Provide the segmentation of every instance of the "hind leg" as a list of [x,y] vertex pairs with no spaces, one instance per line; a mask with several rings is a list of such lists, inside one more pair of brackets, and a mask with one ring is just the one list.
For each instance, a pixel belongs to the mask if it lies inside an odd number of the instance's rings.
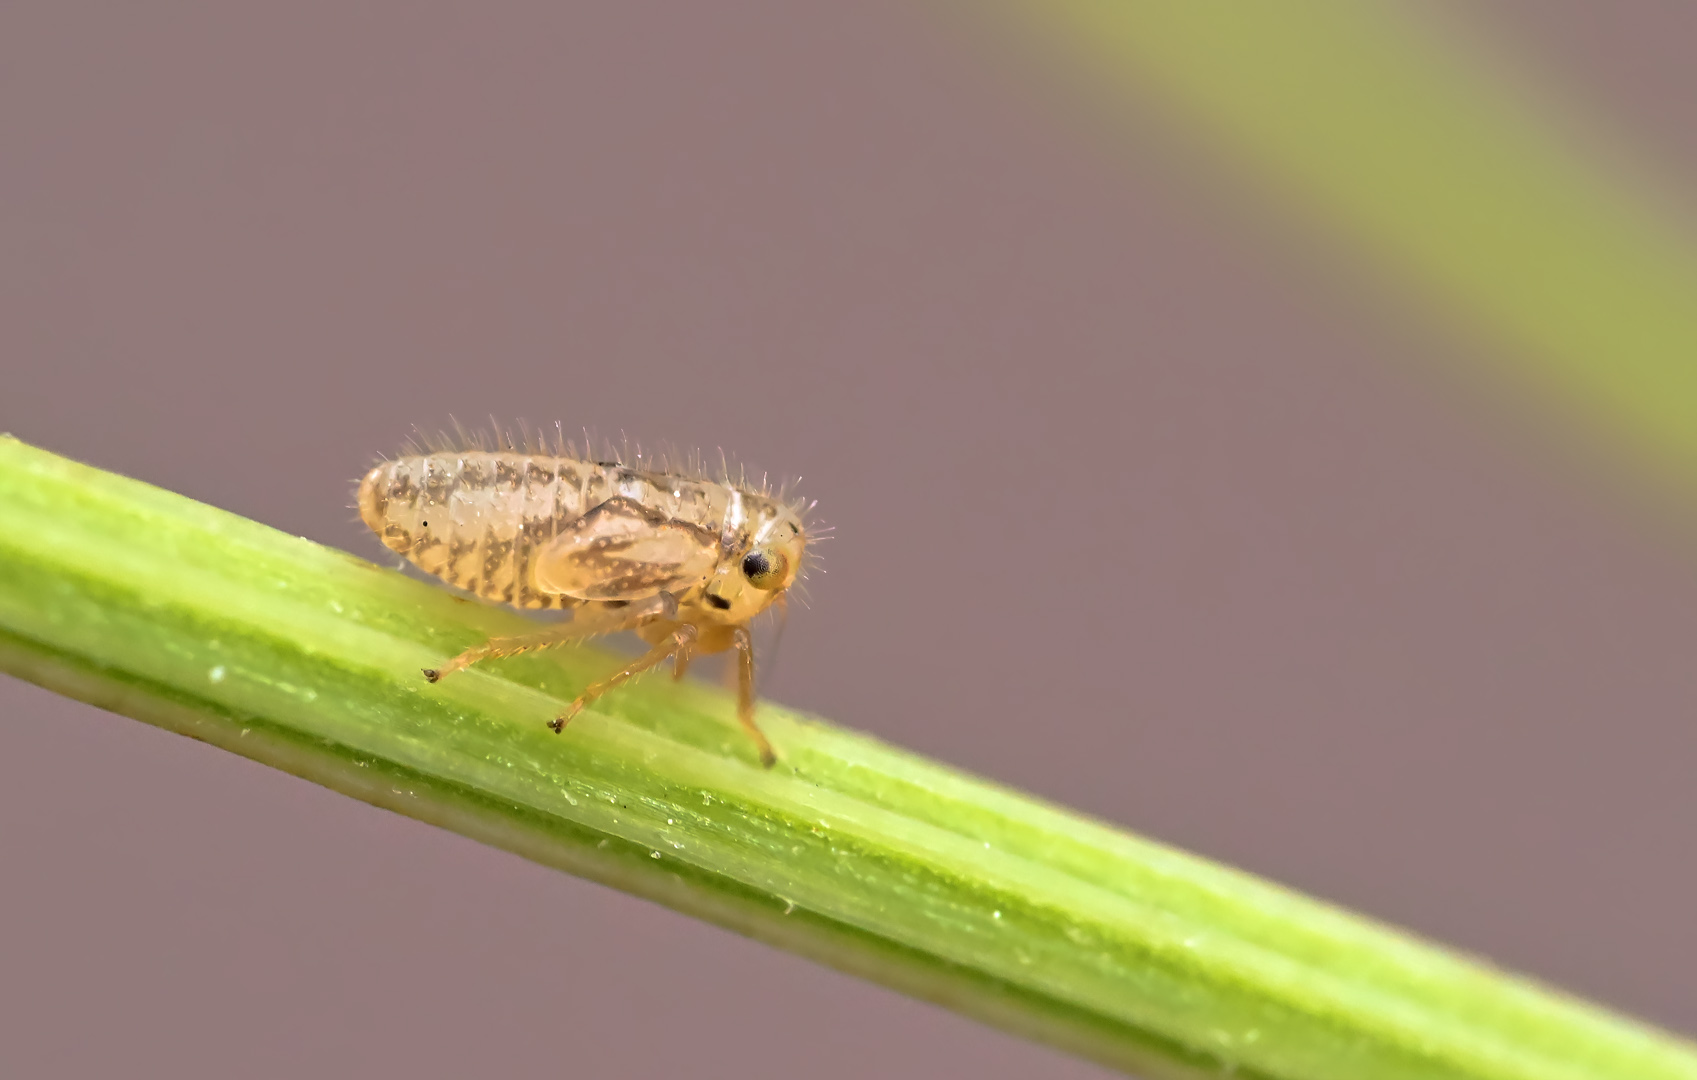
[[675,654],[686,658],[696,639],[696,628],[688,624],[681,624],[669,635],[658,642],[643,656],[607,678],[589,686],[571,703],[563,713],[547,725],[557,733],[562,732],[565,725],[584,708],[609,691],[663,662]]
[[591,615],[581,608],[570,622],[531,634],[492,638],[482,644],[465,650],[439,668],[422,670],[425,678],[433,683],[447,675],[484,660],[518,655],[526,652],[580,642],[595,637],[637,628],[655,620],[675,617],[677,610],[677,601],[670,593],[661,593],[623,608],[601,609]]

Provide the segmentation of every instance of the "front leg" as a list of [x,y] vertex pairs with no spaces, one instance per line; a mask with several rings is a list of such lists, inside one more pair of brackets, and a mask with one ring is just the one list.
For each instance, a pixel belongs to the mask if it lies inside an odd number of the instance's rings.
[[770,743],[755,721],[755,709],[753,647],[752,635],[746,627],[738,625],[733,632],[733,638],[737,653],[738,697],[738,719],[748,734],[756,744],[763,767],[770,769],[776,763],[776,756]]
[[547,725],[558,734],[563,731],[564,726],[584,708],[604,694],[663,662],[675,653],[685,657],[696,641],[697,631],[693,625],[681,624],[669,635],[656,644],[643,656],[607,678],[588,687],[571,703],[563,713]]
[[492,638],[480,645],[468,648],[439,668],[422,670],[427,681],[434,683],[447,675],[484,660],[505,657],[582,641],[595,637],[637,628],[655,620],[674,618],[677,612],[677,600],[672,594],[664,592],[621,608],[604,608],[592,614],[581,608],[569,622],[532,634]]

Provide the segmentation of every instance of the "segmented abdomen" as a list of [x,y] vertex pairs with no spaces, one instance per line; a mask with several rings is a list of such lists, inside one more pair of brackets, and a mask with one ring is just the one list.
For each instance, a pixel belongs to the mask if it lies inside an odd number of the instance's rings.
[[575,607],[576,600],[537,592],[531,587],[530,564],[537,551],[565,525],[610,495],[604,468],[567,458],[537,457],[508,453],[471,451],[402,457],[379,465],[366,474],[359,487],[360,517],[389,546],[429,573],[480,596],[526,608]]
[[405,456],[376,465],[361,481],[358,496],[361,518],[391,548],[425,571],[480,596],[526,608],[575,607],[581,600],[535,590],[530,570],[537,555],[567,525],[613,496],[625,496],[671,519],[718,532],[728,496],[725,485],[670,474],[639,471],[623,465],[509,451],[468,451]]

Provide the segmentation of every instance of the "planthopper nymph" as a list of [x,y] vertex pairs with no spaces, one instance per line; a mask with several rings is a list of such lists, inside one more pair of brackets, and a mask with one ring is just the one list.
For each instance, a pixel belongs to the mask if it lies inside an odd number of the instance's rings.
[[739,718],[767,768],[776,760],[770,744],[755,722],[752,619],[775,606],[781,607],[808,559],[807,506],[723,470],[711,475],[694,459],[683,461],[610,452],[599,459],[558,437],[553,440],[467,437],[446,438],[383,462],[368,472],[358,486],[359,515],[386,545],[428,573],[486,599],[526,609],[573,609],[572,620],[529,634],[491,639],[423,672],[430,683],[482,661],[634,629],[651,647],[646,654],[585,689],[549,726],[559,733],[577,713],[606,692],[671,658],[675,677],[683,674],[693,656],[735,649]]

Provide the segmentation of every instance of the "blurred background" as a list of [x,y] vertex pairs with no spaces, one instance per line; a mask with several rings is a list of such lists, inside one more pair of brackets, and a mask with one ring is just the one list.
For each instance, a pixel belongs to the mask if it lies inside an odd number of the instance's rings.
[[[348,508],[352,478],[420,425],[522,418],[728,451],[801,484],[838,532],[810,608],[791,615],[771,697],[1431,936],[1683,1032],[1697,1031],[1697,869],[1690,856],[1697,813],[1697,560],[1689,508],[1692,412],[1687,195],[1697,177],[1697,16],[1676,6],[1507,0],[1392,13],[1323,38],[1292,15],[1289,41],[1141,7],[1129,48],[1082,2],[979,10],[897,3],[101,4],[11,1],[0,10],[0,431],[372,558],[383,553]],[[633,899],[366,806],[204,746],[6,679],[0,693],[0,1057],[15,1076],[1098,1076],[1100,1070]],[[1443,162],[1420,138],[1469,116],[1480,182],[1453,190],[1396,162]],[[1374,113],[1372,83],[1406,63],[1410,102],[1401,125]],[[1283,90],[1309,81],[1361,113],[1336,125]],[[1522,221],[1455,195],[1463,188],[1527,210]]]

